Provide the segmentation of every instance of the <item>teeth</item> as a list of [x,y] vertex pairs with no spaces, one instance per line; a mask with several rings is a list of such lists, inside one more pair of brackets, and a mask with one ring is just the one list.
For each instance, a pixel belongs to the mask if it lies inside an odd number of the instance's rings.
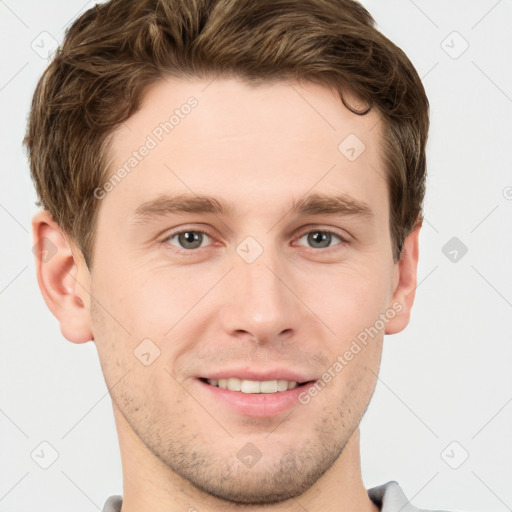
[[264,381],[260,383],[260,393],[276,393],[277,391],[277,380],[272,380],[274,381]]
[[241,389],[239,390],[245,393],[260,393],[260,382],[256,381],[246,380],[242,380],[241,385]]
[[229,378],[227,383],[227,387],[226,388],[233,391],[240,391],[241,389],[241,383],[242,383],[241,379],[235,378]]
[[288,388],[288,381],[284,380],[277,380],[277,390],[280,391],[286,391]]
[[243,380],[238,378],[229,378],[227,379],[207,379],[207,382],[211,385],[226,389],[233,391],[240,391],[244,393],[274,393],[296,388],[299,384],[295,381],[278,380],[264,381]]

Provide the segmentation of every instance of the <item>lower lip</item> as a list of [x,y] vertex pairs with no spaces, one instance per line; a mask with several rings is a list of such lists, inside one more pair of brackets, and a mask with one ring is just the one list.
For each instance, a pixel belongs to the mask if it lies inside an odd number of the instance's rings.
[[222,401],[227,404],[239,414],[246,416],[257,417],[270,417],[279,415],[296,406],[300,406],[299,395],[308,390],[310,386],[314,385],[314,382],[310,382],[301,386],[285,391],[273,393],[245,393],[237,391],[233,391],[215,386],[210,385],[198,379],[199,384],[216,399]]

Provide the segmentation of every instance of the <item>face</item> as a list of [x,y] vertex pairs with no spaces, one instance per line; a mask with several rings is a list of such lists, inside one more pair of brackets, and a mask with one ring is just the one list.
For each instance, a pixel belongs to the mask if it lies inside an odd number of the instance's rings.
[[118,427],[134,438],[169,470],[209,494],[238,503],[279,501],[302,493],[334,465],[354,433],[373,393],[380,359],[383,334],[391,322],[397,276],[389,230],[389,205],[381,145],[381,126],[376,113],[358,117],[344,108],[335,92],[317,85],[280,82],[253,87],[236,80],[180,81],[172,79],[150,87],[139,111],[113,134],[110,172],[118,174],[98,195],[100,204],[90,285],[90,322],[106,381],[111,391]]

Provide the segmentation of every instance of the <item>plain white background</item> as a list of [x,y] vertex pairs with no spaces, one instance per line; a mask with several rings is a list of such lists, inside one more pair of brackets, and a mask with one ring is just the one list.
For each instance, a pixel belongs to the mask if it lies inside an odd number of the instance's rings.
[[[367,488],[397,479],[412,503],[419,507],[470,511],[503,512],[512,508],[512,379],[510,367],[512,352],[512,268],[512,127],[512,1],[367,0],[363,3],[374,16],[380,29],[406,52],[422,77],[431,103],[431,132],[428,147],[428,185],[419,269],[419,284],[411,324],[402,334],[386,337],[381,374],[375,395],[362,424],[362,458],[364,482]],[[66,25],[94,3],[81,0],[44,2],[0,0],[1,67],[0,72],[1,132],[0,214],[1,238],[0,291],[1,333],[0,358],[0,512],[59,511],[93,512],[101,509],[108,495],[122,493],[120,456],[110,402],[93,343],[74,345],[63,339],[58,324],[42,300],[35,277],[30,226],[36,200],[22,143],[30,100],[37,81],[46,66],[48,50],[62,40]],[[59,456],[47,470],[42,468],[41,452],[50,462],[54,449]]]

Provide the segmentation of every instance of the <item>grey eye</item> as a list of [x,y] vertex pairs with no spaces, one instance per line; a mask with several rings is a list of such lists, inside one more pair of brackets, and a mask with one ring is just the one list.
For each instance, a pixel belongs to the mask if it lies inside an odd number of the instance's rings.
[[320,230],[314,230],[308,232],[301,236],[301,239],[305,237],[307,238],[307,242],[312,248],[316,248],[321,249],[330,247],[333,240],[333,237],[341,242],[343,241],[339,236],[334,233],[328,231]]
[[[208,237],[208,235],[202,231],[192,230],[186,230],[171,235],[165,240],[174,245],[176,245],[180,248],[190,250],[196,249],[202,246],[203,241],[205,236]],[[179,245],[172,243],[172,239],[177,239]]]

